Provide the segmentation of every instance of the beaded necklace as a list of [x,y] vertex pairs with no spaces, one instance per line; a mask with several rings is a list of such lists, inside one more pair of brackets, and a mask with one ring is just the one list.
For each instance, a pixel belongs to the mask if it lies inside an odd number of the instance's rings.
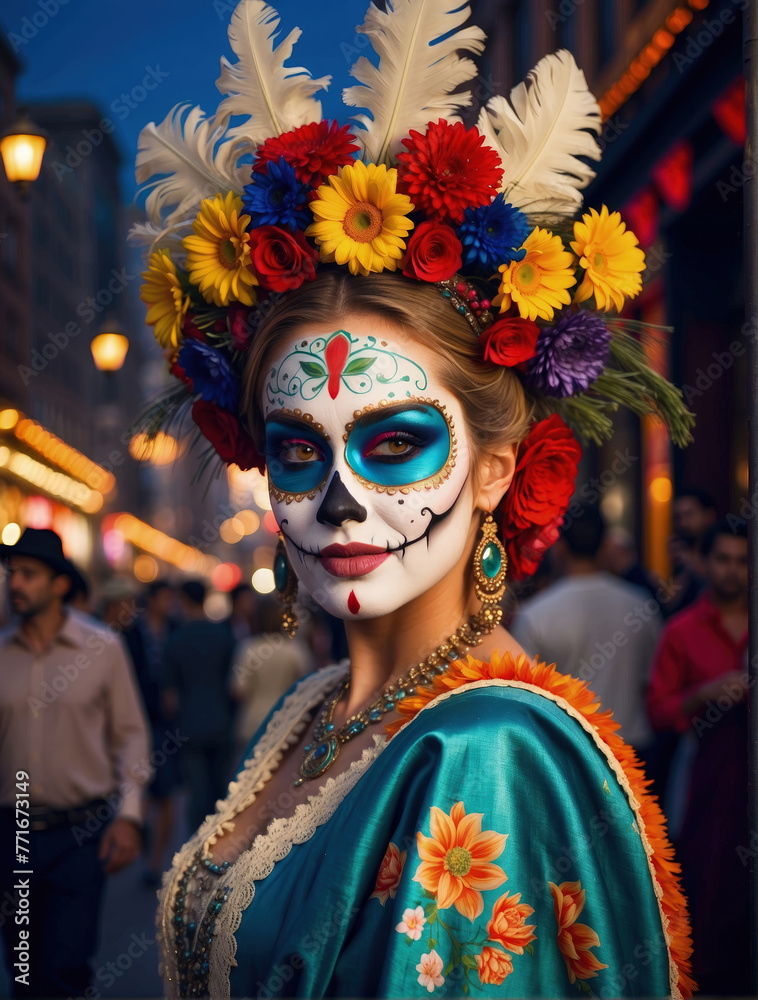
[[502,610],[498,605],[488,602],[424,660],[411,667],[407,673],[386,688],[376,700],[351,717],[335,731],[333,716],[336,705],[349,689],[349,676],[325,705],[314,731],[314,740],[304,747],[299,777],[293,784],[298,788],[305,781],[320,777],[336,760],[341,746],[359,734],[370,724],[376,724],[406,696],[414,694],[418,685],[431,682],[435,676],[443,674],[453,662],[481,643],[501,620]]

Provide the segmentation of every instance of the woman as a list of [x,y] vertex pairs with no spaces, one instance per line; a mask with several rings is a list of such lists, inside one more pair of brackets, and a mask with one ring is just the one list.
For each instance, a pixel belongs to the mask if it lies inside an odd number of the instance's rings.
[[506,581],[531,574],[556,536],[574,489],[581,450],[571,428],[597,442],[613,432],[607,412],[620,405],[665,419],[677,444],[688,442],[692,420],[677,391],[650,368],[634,327],[612,315],[641,290],[644,255],[618,214],[592,210],[573,222],[573,240],[563,243],[599,151],[600,110],[568,52],[546,57],[509,99],[494,97],[471,130],[455,114],[472,99],[461,87],[477,70],[461,51],[481,52],[483,34],[445,0],[397,0],[382,11],[372,5],[361,28],[378,54],[378,65],[359,58],[345,103],[369,109],[355,135],[324,120],[314,94],[325,82],[287,64],[295,32],[274,49],[277,15],[260,0],[247,0],[234,10],[228,38],[238,62],[223,61],[218,86],[224,97],[213,120],[181,107],[141,134],[137,179],[151,181],[142,235],[154,244],[141,296],[179,384],[146,419],[146,430],[190,407],[196,443],[208,439],[200,472],[214,459],[265,472],[280,541],[273,567],[287,634],[295,634],[298,586],[346,625],[349,659],[299,680],[278,702],[255,734],[226,797],[176,856],[162,888],[158,921],[166,989],[169,996],[559,996],[581,991],[617,996],[689,996],[689,928],[660,809],[646,794],[643,773],[584,684],[528,657],[499,624]]
[[[379,996],[460,995],[470,989],[494,996],[562,995],[593,978],[600,995],[668,995],[686,984],[686,937],[675,881],[647,858],[652,845],[667,858],[656,806],[645,800],[639,772],[582,684],[532,665],[502,626],[480,620],[474,659],[434,673],[434,689],[407,695],[343,745],[321,776],[301,780],[316,724],[325,710],[337,732],[481,610],[472,569],[482,525],[512,484],[518,443],[526,433],[530,412],[520,381],[510,368],[485,365],[466,322],[435,289],[389,275],[360,279],[328,271],[287,298],[265,321],[246,369],[253,425],[265,440],[273,509],[299,582],[326,610],[345,619],[351,661],[319,671],[294,686],[263,723],[225,800],[178,855],[164,886],[160,921],[169,994],[183,978],[189,995]],[[324,385],[291,376],[305,355],[330,371]],[[195,951],[188,947],[187,921],[200,925],[206,913]],[[344,337],[340,376],[329,364]]]

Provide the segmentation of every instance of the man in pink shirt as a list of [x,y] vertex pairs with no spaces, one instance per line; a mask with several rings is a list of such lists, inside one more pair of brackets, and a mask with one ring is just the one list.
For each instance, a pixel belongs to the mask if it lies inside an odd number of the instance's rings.
[[129,865],[140,853],[143,789],[152,773],[145,716],[121,640],[115,633],[68,609],[65,602],[79,571],[64,556],[60,537],[52,530],[27,528],[15,546],[0,545],[0,559],[7,563],[8,597],[19,624],[0,632],[0,858],[0,920],[14,997],[90,997],[90,960],[96,949],[100,900],[105,876]]
[[693,921],[693,973],[704,995],[747,995],[750,991],[748,959],[750,949],[749,934],[747,787],[747,699],[750,680],[747,668],[747,626],[748,566],[746,525],[733,519],[716,522],[703,536],[702,555],[708,590],[692,605],[671,619],[659,642],[647,698],[648,713],[654,729],[659,731],[692,732],[697,743],[685,816],[677,847]]

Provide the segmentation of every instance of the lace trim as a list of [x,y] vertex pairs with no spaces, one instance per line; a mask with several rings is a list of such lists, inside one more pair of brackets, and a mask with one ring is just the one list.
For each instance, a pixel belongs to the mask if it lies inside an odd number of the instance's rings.
[[[208,816],[194,835],[174,856],[171,867],[163,876],[156,919],[160,952],[159,968],[167,998],[178,998],[179,992],[171,922],[171,907],[181,876],[198,850],[205,851],[214,844],[222,831],[234,829],[234,817],[253,802],[270,779],[288,747],[298,740],[309,721],[303,717],[322,701],[327,692],[334,688],[346,671],[345,661],[340,664],[325,668],[305,679],[286,697],[280,709],[271,718],[251,757],[247,759],[236,780],[230,782],[226,798],[216,803],[216,811]],[[288,854],[294,843],[304,843],[334,812],[342,800],[387,743],[384,736],[374,736],[375,746],[364,751],[363,757],[335,779],[328,779],[317,794],[297,806],[293,816],[272,821],[265,833],[259,834],[249,849],[242,853],[226,874],[226,881],[237,887],[243,873],[243,881],[266,878],[276,862]],[[232,893],[221,913],[211,954],[210,993],[211,997],[229,997],[229,974],[236,951],[234,932],[238,928],[243,910],[253,898],[254,886]]]
[[517,688],[530,691],[553,702],[575,719],[590,736],[613,771],[635,817],[637,828],[646,857],[661,920],[669,967],[669,982],[672,1000],[682,1000],[682,993],[678,985],[679,971],[671,953],[671,937],[669,931],[669,919],[663,909],[662,902],[664,894],[652,862],[653,849],[648,838],[645,823],[640,813],[640,804],[619,761],[588,720],[566,699],[537,685],[522,681],[497,678],[489,678],[467,683],[435,697],[420,709],[399,732],[403,732],[419,715],[456,695],[474,689],[493,686]]

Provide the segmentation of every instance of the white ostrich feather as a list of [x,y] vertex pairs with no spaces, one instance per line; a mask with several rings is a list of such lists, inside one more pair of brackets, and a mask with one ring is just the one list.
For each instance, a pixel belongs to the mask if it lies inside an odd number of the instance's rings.
[[190,231],[192,219],[187,219],[164,228],[150,221],[132,224],[126,239],[129,244],[144,247],[146,257],[160,249],[170,250],[175,264],[185,253],[182,243],[183,235]]
[[312,96],[318,91],[327,88],[331,80],[330,76],[314,79],[306,68],[284,66],[302,32],[296,27],[274,48],[274,42],[280,22],[278,12],[261,0],[242,0],[233,11],[228,31],[230,44],[239,61],[233,65],[221,57],[221,74],[216,82],[219,91],[227,95],[220,103],[216,113],[216,121],[224,126],[233,115],[246,115],[247,121],[228,130],[228,137],[248,142],[250,150],[266,139],[308,123],[320,121],[322,116],[321,103]]
[[[367,35],[380,59],[378,69],[365,57],[359,57],[350,72],[360,83],[343,91],[343,101],[347,106],[365,108],[370,113],[353,116],[363,127],[358,133],[358,140],[364,148],[364,159],[378,163],[385,162],[402,148],[401,141],[411,129],[425,130],[429,121],[444,118],[451,122],[459,121],[457,110],[473,103],[470,91],[451,93],[458,86],[476,76],[477,66],[472,60],[457,54],[460,49],[481,54],[487,37],[476,25],[455,32],[468,18],[470,13],[469,5],[459,8],[458,0],[387,0],[387,12],[381,11],[372,3],[361,26],[357,30]],[[452,32],[444,41],[433,43]]]
[[160,227],[170,227],[195,209],[202,199],[230,189],[241,193],[244,182],[236,166],[236,155],[231,140],[219,143],[220,133],[214,118],[206,118],[200,107],[194,107],[184,116],[190,104],[175,105],[160,125],[150,122],[140,133],[135,168],[137,183],[146,185],[142,190],[149,190],[145,207],[149,220]]
[[598,161],[601,156],[601,150],[592,132],[600,134],[601,122],[598,104],[588,89],[584,75],[568,51],[562,50],[543,58],[529,74],[527,79],[511,91],[510,102],[503,96],[494,96],[482,110],[477,124],[487,143],[500,154],[504,172],[501,187],[507,201],[532,215],[543,213],[563,215],[573,214],[582,204],[581,190],[595,177],[595,172],[578,157],[582,156]]

